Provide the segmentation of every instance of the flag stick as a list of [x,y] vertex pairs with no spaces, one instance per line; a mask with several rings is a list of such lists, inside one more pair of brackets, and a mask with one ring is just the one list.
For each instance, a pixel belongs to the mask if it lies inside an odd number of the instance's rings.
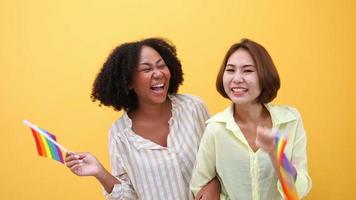
[[39,133],[45,137],[57,146],[66,153],[68,152],[68,150],[55,141],[39,128],[37,128],[39,127],[31,123],[27,120],[24,120],[23,123],[27,126]]

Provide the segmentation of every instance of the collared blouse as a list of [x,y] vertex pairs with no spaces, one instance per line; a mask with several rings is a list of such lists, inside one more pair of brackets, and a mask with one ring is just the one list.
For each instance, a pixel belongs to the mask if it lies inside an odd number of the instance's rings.
[[[213,178],[217,175],[220,180],[222,187],[222,192],[221,199],[246,200],[275,200],[284,198],[284,194],[277,175],[274,170],[273,165],[268,154],[260,149],[254,152],[249,145],[242,132],[235,121],[233,115],[233,104],[222,112],[215,115],[207,121],[207,126],[202,139],[197,157],[197,164],[192,176],[191,189],[195,194]],[[294,108],[286,106],[278,106],[267,104],[265,106],[268,110],[272,118],[273,130],[277,130],[288,135],[288,142],[285,149],[285,153],[287,157],[295,167],[297,171],[297,175],[295,183],[297,192],[300,198],[306,196],[310,190],[312,182],[307,169],[306,140],[306,135],[299,112]]]
[[176,94],[178,95],[169,95],[172,106],[172,116],[168,123],[169,125],[169,132],[167,140],[167,147],[163,147],[134,133],[132,129],[132,122],[126,112],[113,124],[110,130],[109,143],[112,173],[121,183],[114,185],[113,191],[109,194],[104,191],[106,198],[110,200],[123,199],[127,200],[136,199],[169,200],[184,200],[193,199],[189,188],[189,184],[196,159],[199,143],[205,127],[205,122],[209,117],[207,108],[199,98],[189,95]]

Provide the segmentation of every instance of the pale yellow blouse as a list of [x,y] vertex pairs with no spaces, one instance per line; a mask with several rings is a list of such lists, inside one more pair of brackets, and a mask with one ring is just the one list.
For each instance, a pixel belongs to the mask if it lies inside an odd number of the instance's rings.
[[[283,192],[277,176],[275,172],[271,161],[267,153],[260,149],[256,152],[253,152],[243,134],[234,120],[233,113],[233,107],[232,105],[222,112],[217,114],[207,121],[207,126],[200,145],[197,157],[197,164],[191,182],[191,189],[195,194],[214,177],[218,176],[222,185],[222,190],[221,199],[246,200],[268,200],[283,199]],[[285,151],[287,157],[297,169],[297,176],[295,184],[298,193],[300,197],[306,196],[311,188],[312,182],[307,169],[307,163],[306,146],[307,142],[305,132],[300,115],[296,109],[285,106],[276,106],[268,104],[266,106],[272,117],[273,128],[288,134],[288,142]]]

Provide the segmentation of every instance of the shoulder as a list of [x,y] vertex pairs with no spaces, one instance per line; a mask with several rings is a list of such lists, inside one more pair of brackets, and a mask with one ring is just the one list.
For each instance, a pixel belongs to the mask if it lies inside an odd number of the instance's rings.
[[195,95],[181,94],[174,94],[176,95],[171,95],[169,96],[172,101],[172,105],[173,104],[183,109],[194,110],[203,110],[207,111],[207,108],[205,104],[200,97],[194,96]]
[[297,108],[287,105],[278,105],[270,104],[270,107],[273,109],[277,110],[279,112],[283,113],[287,113],[291,114],[295,116],[300,116],[300,114]]
[[222,111],[217,113],[207,120],[207,125],[206,130],[208,130],[208,132],[212,132],[217,133],[227,129],[228,128],[232,128],[235,126],[235,122],[233,116],[233,109],[232,105],[230,105]]
[[233,119],[233,105],[231,104],[222,111],[217,113],[214,115],[208,120],[207,121],[208,124],[226,124],[229,120],[230,122],[232,117]]
[[176,95],[171,95],[171,97],[175,98],[177,102],[185,104],[204,104],[201,98],[193,95],[187,94],[174,94]]
[[206,126],[206,132],[217,133],[221,132],[221,131],[226,129],[226,122],[220,121],[207,121]]
[[280,105],[268,104],[264,106],[266,106],[272,116],[273,117],[278,121],[282,122],[295,120],[299,120],[301,117],[301,116],[298,110],[294,107],[285,105]]
[[224,112],[220,112],[209,118],[206,122],[206,128],[205,128],[203,136],[204,140],[213,141],[211,140],[216,140],[217,138],[224,137],[225,134],[231,131],[230,130],[228,127],[231,127],[231,124],[228,119],[225,119],[225,115]]
[[115,121],[114,122],[109,130],[109,136],[110,140],[116,140],[116,138],[121,138],[126,134],[124,134],[126,130],[131,128],[131,122],[129,118],[128,118],[126,113],[124,112],[122,116]]

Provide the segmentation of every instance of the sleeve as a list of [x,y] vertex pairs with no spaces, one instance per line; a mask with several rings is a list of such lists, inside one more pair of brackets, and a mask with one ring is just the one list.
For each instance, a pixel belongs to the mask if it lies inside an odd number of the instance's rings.
[[195,196],[200,190],[203,187],[209,182],[216,176],[216,165],[215,146],[214,135],[210,133],[210,131],[209,127],[207,127],[202,138],[198,151],[196,165],[193,171],[192,177],[190,185],[190,188],[194,195]]
[[110,130],[109,146],[110,158],[112,171],[112,175],[116,177],[119,181],[120,182],[119,184],[115,184],[111,193],[107,193],[104,189],[104,194],[107,200],[134,200],[138,199],[137,195],[133,187],[124,167],[121,156],[119,156],[123,154],[120,151],[119,143],[113,138],[111,131]]
[[199,136],[201,137],[203,133],[206,126],[205,121],[209,119],[210,116],[208,110],[206,106],[202,100],[198,98],[195,98],[194,109],[196,110],[192,113],[195,113],[197,122],[197,130],[196,130]]
[[[303,198],[304,197],[308,194],[311,189],[312,185],[312,181],[308,173],[307,162],[307,154],[306,150],[307,146],[307,140],[306,135],[301,117],[298,111],[295,111],[297,115],[297,122],[295,132],[295,137],[293,141],[292,153],[290,159],[291,162],[296,169],[297,173],[297,176],[295,182],[296,191],[297,191],[299,198]],[[282,187],[279,181],[278,182],[278,189],[281,194],[284,194],[283,191]]]

